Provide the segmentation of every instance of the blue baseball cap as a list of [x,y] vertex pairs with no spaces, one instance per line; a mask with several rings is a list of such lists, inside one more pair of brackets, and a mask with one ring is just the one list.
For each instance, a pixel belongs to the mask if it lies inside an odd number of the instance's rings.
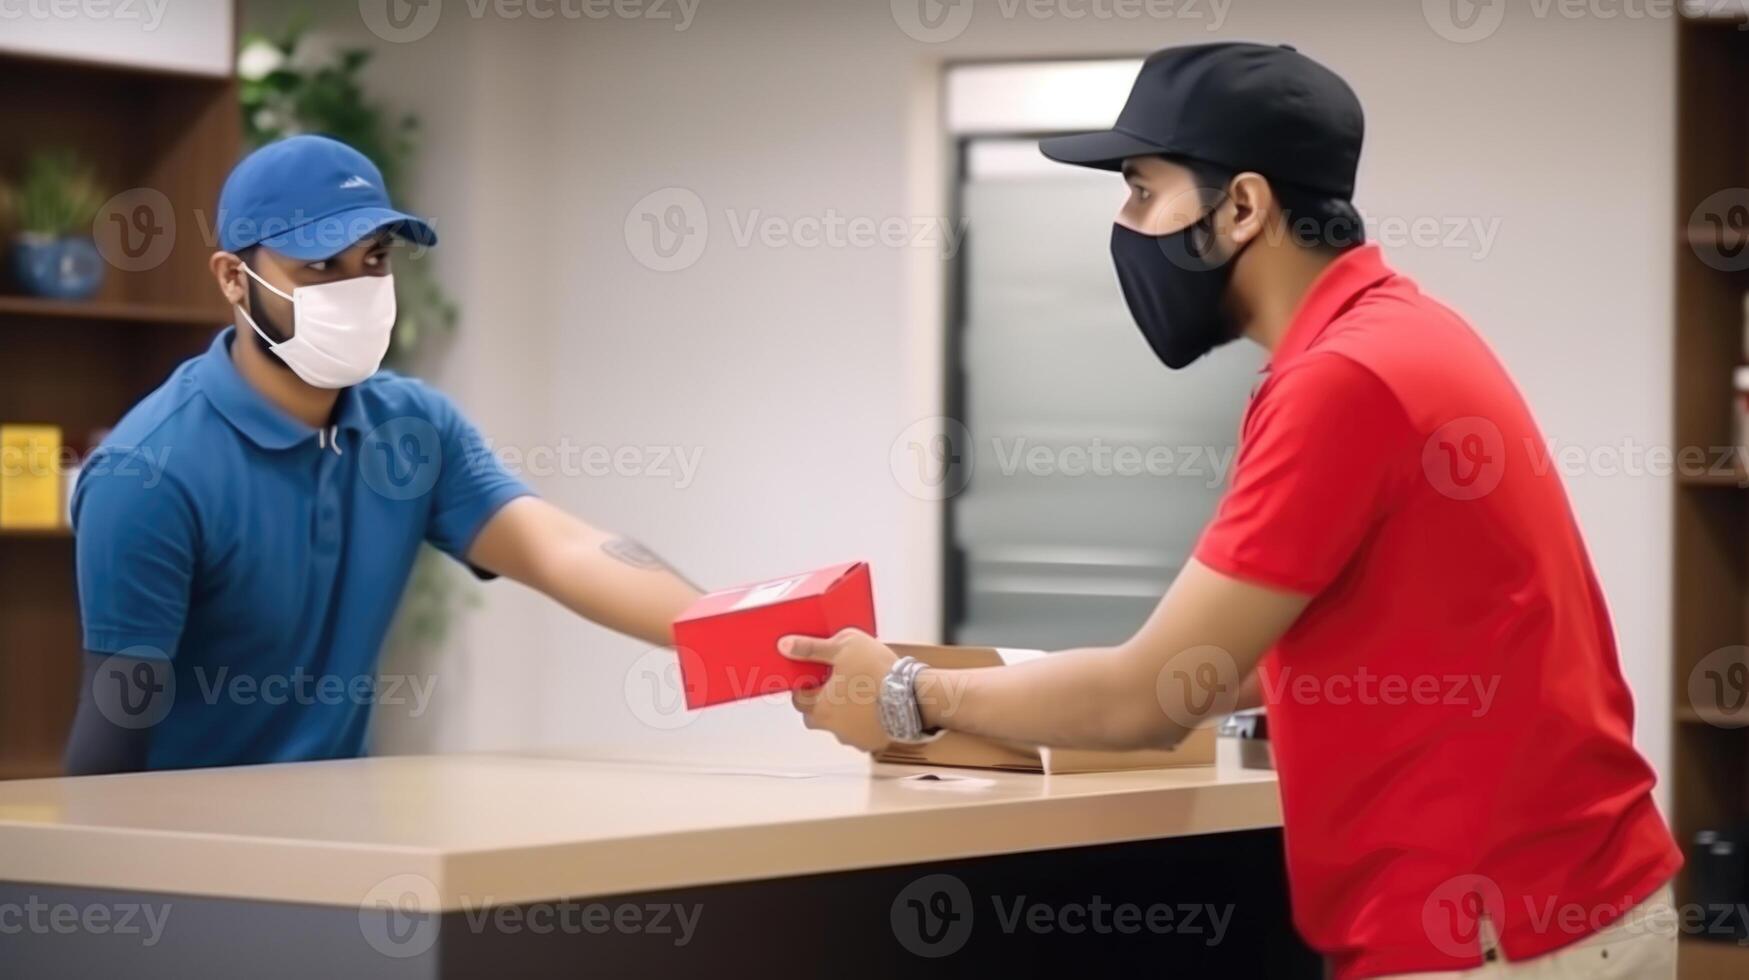
[[231,253],[259,244],[298,261],[315,261],[332,257],[383,228],[420,246],[436,245],[437,237],[429,222],[392,208],[381,172],[364,154],[341,142],[325,136],[301,135],[278,140],[253,151],[235,166],[222,188],[218,208],[218,245]]

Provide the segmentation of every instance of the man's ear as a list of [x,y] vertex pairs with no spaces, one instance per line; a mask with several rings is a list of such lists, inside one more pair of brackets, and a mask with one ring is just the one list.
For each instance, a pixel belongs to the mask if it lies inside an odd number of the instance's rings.
[[229,304],[234,306],[247,307],[247,274],[243,269],[243,260],[234,253],[223,251],[215,251],[209,259],[209,267],[219,288]]
[[1236,246],[1242,246],[1264,234],[1274,200],[1273,192],[1266,178],[1254,172],[1244,172],[1232,179],[1229,196],[1234,205],[1232,236]]

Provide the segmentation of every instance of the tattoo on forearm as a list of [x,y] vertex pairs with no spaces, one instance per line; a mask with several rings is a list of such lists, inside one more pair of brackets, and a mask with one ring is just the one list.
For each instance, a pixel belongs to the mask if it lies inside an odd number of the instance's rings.
[[667,564],[658,556],[640,542],[627,538],[613,538],[602,544],[602,550],[611,557],[625,564],[642,569],[651,570],[668,570]]
[[643,570],[668,572],[696,590],[701,590],[643,544],[632,539],[620,537],[608,540],[601,545],[602,551],[610,557],[626,565]]

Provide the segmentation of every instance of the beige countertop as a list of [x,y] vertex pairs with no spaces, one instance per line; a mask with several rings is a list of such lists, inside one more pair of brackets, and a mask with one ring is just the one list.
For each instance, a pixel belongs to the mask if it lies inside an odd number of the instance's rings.
[[0,880],[351,906],[411,891],[425,910],[616,894],[1123,841],[1279,826],[1280,815],[1274,773],[1210,767],[1143,772],[1051,776],[879,765],[853,758],[833,763],[737,765],[681,759],[585,758],[560,755],[466,754],[400,757],[0,783]]

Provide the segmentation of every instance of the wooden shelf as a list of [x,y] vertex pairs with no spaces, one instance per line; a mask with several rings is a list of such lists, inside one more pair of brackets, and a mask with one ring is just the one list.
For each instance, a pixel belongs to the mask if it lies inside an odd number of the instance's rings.
[[1682,240],[1690,245],[1739,248],[1749,245],[1749,229],[1733,229],[1713,228],[1702,226],[1688,226],[1682,233]]
[[47,778],[54,778],[64,775],[64,767],[59,759],[49,760],[45,759],[13,762],[0,762],[0,780],[9,780]]
[[1681,705],[1674,709],[1673,716],[1680,724],[1697,725],[1708,725],[1722,729],[1733,730],[1749,727],[1742,724],[1740,720],[1733,716],[1722,712],[1708,711],[1688,705]]
[[[29,92],[29,98],[0,98],[0,176],[14,178],[38,149],[65,148],[90,163],[97,184],[111,193],[129,188],[152,188],[169,203],[161,226],[180,230],[146,269],[108,265],[100,291],[89,301],[65,301],[17,295],[19,288],[0,283],[0,421],[51,424],[61,429],[63,446],[80,453],[187,359],[200,353],[231,316],[210,272],[211,243],[201,231],[244,144],[236,79],[0,53],[0,92]],[[0,779],[56,775],[77,701],[82,648],[74,538],[66,528],[0,530]]]
[[1693,17],[1685,15],[1682,19],[1682,23],[1704,29],[1719,30],[1742,31],[1749,22],[1749,15],[1731,12],[1721,16]]
[[30,71],[39,73],[72,72],[107,75],[122,79],[135,79],[148,84],[166,82],[199,85],[208,85],[218,88],[228,87],[233,81],[228,75],[216,75],[194,70],[56,55],[47,55],[8,50],[0,52],[0,62],[14,63]]
[[162,324],[203,329],[217,329],[230,321],[229,311],[205,306],[189,306],[158,303],[85,301],[68,301],[13,295],[0,295],[0,321],[17,318],[50,319],[91,322],[150,324]]
[[1691,487],[1704,488],[1749,489],[1749,472],[1738,471],[1733,473],[1716,473],[1710,472],[1681,474],[1678,479],[1680,485]]
[[66,539],[70,540],[73,536],[72,529],[68,527],[50,528],[0,528],[0,539]]
[[1749,976],[1749,947],[1723,941],[1716,941],[1684,936],[1679,941],[1679,965],[1678,976],[1683,978],[1730,977],[1740,977]]
[[[1749,288],[1749,269],[1741,268],[1749,242],[1741,214],[1696,215],[1696,207],[1749,203],[1718,195],[1744,185],[1749,157],[1749,115],[1744,115],[1742,93],[1749,88],[1749,31],[1740,30],[1744,19],[1682,19],[1677,26],[1674,308],[1672,382],[1672,446],[1724,446],[1732,443],[1733,372],[1742,362],[1744,295]],[[1749,473],[1740,467],[1713,472],[1710,452],[1706,471],[1679,475],[1673,497],[1671,681],[1673,685],[1670,765],[1671,827],[1679,845],[1687,850],[1701,831],[1731,831],[1749,824],[1749,738],[1740,713],[1689,703],[1686,694],[1693,671],[1716,650],[1749,642],[1749,498]],[[1749,946],[1684,934],[1680,942],[1679,975],[1685,980],[1736,980],[1749,976]],[[1677,877],[1678,904],[1699,902],[1693,866]]]

